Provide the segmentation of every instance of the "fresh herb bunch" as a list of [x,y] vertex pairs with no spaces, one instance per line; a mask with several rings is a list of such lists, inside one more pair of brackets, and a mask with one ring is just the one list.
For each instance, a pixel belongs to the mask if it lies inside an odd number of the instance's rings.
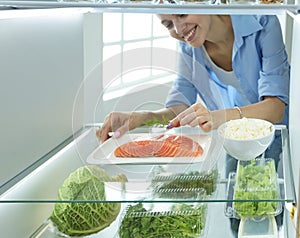
[[[154,189],[155,193],[159,193],[159,197],[168,197],[179,196],[183,195],[186,197],[194,197],[195,193],[201,189],[205,189],[206,195],[211,195],[216,189],[217,180],[218,176],[218,169],[213,169],[210,173],[204,172],[200,172],[196,171],[185,174],[181,173],[168,176],[157,176],[152,179],[151,185]],[[182,190],[183,194],[178,193]]]
[[157,119],[155,116],[152,120],[149,120],[145,122],[144,121],[144,125],[151,127],[152,126],[158,125],[165,126],[163,125],[168,125],[169,121],[170,120],[163,115],[162,117],[162,121]]
[[[240,165],[238,169],[237,184],[235,193],[234,198],[236,200],[251,200],[251,202],[234,202],[234,207],[240,217],[253,217],[262,216],[275,215],[276,211],[278,207],[278,202],[267,201],[270,200],[274,200],[278,199],[278,192],[277,179],[274,161],[272,160],[265,161],[265,165],[255,165],[256,161],[254,159],[251,163],[244,166]],[[264,201],[256,201],[258,200],[266,200]]]
[[129,206],[129,207],[122,221],[119,232],[120,238],[190,238],[199,237],[204,229],[206,218],[206,212],[207,206],[202,205],[198,207],[194,207],[186,204],[177,204],[173,206],[170,211],[160,212],[156,212],[149,210],[148,211],[143,207],[142,203],[137,203],[139,204]]

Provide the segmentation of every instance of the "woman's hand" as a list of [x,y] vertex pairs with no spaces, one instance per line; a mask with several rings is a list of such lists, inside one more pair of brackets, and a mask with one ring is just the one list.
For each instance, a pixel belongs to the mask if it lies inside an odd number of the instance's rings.
[[196,103],[191,106],[182,112],[172,120],[169,122],[170,127],[176,127],[188,125],[192,127],[200,126],[203,131],[205,132],[209,132],[212,128],[213,125],[210,111],[206,108],[200,103]]
[[132,112],[111,112],[105,119],[102,127],[97,130],[96,133],[97,138],[102,142],[110,138],[109,132],[113,132],[113,137],[116,138],[120,137],[128,131],[136,128],[142,125],[147,121],[155,118],[163,122],[163,117],[169,118],[173,118],[177,114],[187,109],[187,105],[176,105],[168,108],[163,108],[155,111],[151,111],[143,110]]
[[110,138],[109,133],[109,132],[113,132],[113,138],[117,138],[121,136],[128,131],[133,129],[141,125],[142,123],[142,119],[140,114],[136,112],[112,112],[108,115],[107,115],[101,128],[100,128],[96,131],[96,135],[98,139],[102,142]]

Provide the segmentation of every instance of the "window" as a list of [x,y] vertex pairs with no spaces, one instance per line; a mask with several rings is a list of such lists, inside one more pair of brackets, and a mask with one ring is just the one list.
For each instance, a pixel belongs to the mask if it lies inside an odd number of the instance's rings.
[[[164,53],[159,54],[161,48],[169,51],[176,52],[176,41],[170,37],[168,32],[156,16],[152,14],[124,13],[103,13],[103,74],[104,101],[115,97],[127,88],[133,87],[146,82],[157,81],[158,79],[162,82],[170,80],[168,76],[172,74],[171,70],[164,68],[160,68],[158,63],[154,61]],[[176,57],[167,58],[175,69],[176,63]]]

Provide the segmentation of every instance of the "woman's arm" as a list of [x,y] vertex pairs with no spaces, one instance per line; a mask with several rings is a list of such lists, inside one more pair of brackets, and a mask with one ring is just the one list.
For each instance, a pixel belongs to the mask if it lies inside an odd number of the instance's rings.
[[170,123],[174,127],[189,125],[193,127],[200,126],[204,132],[208,132],[213,129],[217,129],[220,125],[227,121],[241,118],[241,116],[249,118],[255,118],[267,120],[273,123],[276,123],[281,121],[284,115],[285,107],[285,103],[276,97],[265,97],[262,101],[246,106],[239,108],[241,112],[236,108],[225,109],[219,110],[210,111],[201,104],[199,103],[194,104],[174,118]]
[[[268,96],[261,101],[253,104],[242,107],[240,107],[243,117],[250,118],[254,118],[263,119],[271,122],[272,123],[277,123],[282,121],[284,115],[285,107],[285,103],[281,101],[278,97],[274,97]],[[212,111],[211,113],[213,129],[215,129],[223,123],[227,121],[240,118],[240,113],[237,108],[228,109]]]
[[188,105],[175,105],[168,108],[165,108],[154,111],[150,111],[144,110],[146,111],[122,112],[112,112],[106,117],[102,126],[96,131],[96,135],[100,141],[104,142],[105,140],[110,139],[109,132],[114,132],[114,137],[116,138],[120,137],[125,133],[130,130],[134,129],[137,127],[141,126],[150,120],[156,119],[162,122],[164,121],[164,117],[170,119],[174,118],[178,114],[188,108]]

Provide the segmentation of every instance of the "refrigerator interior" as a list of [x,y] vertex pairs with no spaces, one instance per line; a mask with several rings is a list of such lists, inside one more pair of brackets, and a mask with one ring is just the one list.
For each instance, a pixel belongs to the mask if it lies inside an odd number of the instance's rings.
[[[52,10],[30,10],[38,13],[24,16],[20,12],[12,17],[1,17],[0,11],[0,64],[3,66],[0,75],[2,85],[0,92],[3,98],[0,102],[2,110],[2,114],[0,127],[2,133],[0,147],[2,153],[0,173],[1,198],[17,197],[21,198],[33,193],[42,197],[55,194],[60,181],[69,173],[64,168],[67,164],[69,171],[85,163],[81,159],[85,152],[98,145],[94,139],[74,146],[74,142],[69,143],[80,129],[86,124],[99,122],[115,104],[117,99],[106,102],[105,108],[97,95],[102,94],[101,70],[93,70],[101,58],[101,48],[97,40],[101,35],[101,13],[88,13],[72,9],[54,9]],[[297,66],[300,62],[300,45],[295,43],[300,41],[300,17],[291,13],[287,17],[287,25],[283,27],[292,68],[291,77],[290,124],[289,132],[290,138],[290,148],[293,166],[293,172],[297,197],[299,199],[299,173],[300,163],[297,159],[300,155],[300,149],[297,145],[300,135],[299,119],[300,115],[299,103],[300,73]],[[29,237],[48,217],[53,207],[53,203],[0,203],[0,231],[7,237]],[[144,100],[151,100],[155,94],[155,101],[163,104],[168,85],[164,87],[156,87],[131,94],[119,105],[121,110],[131,110],[134,106],[137,98],[144,97]],[[39,158],[49,158],[47,154],[64,141],[67,146],[63,149],[66,154],[62,162],[57,154],[48,161]],[[291,238],[296,236],[292,226],[289,222]],[[51,180],[52,188],[41,182]],[[21,173],[27,166],[31,166],[27,173]],[[152,108],[158,105],[146,105]],[[77,157],[76,163],[71,159]],[[49,174],[40,171],[51,171]],[[84,147],[88,149],[78,149]]]

